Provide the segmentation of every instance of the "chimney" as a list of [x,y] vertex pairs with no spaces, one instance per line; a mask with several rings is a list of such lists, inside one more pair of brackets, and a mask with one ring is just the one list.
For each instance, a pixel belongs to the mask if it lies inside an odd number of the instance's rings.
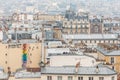
[[99,67],[97,65],[96,68],[95,72],[98,73],[99,73]]
[[76,64],[75,69],[75,71],[77,74],[80,66],[80,61]]

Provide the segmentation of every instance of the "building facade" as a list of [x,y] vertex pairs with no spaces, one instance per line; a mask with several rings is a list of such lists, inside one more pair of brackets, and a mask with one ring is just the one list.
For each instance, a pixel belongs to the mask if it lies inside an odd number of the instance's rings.
[[73,10],[69,9],[68,11],[67,9],[65,16],[65,20],[63,20],[63,28],[62,32],[65,34],[89,34],[90,32],[89,27],[90,29],[89,17],[87,12],[79,12],[75,13]]
[[118,72],[119,74],[120,72],[120,64],[118,63],[120,63],[119,59],[120,61],[120,53],[119,55],[120,51],[120,47],[119,49],[118,45],[111,44],[113,45],[105,44],[99,44],[97,48],[95,49],[97,49],[98,57],[99,60],[103,60],[105,65],[109,66],[110,68]]
[[116,72],[115,72],[110,69],[105,67],[99,68],[98,72],[95,71],[97,71],[96,68],[92,67],[93,68],[88,67],[84,68],[86,67],[80,67],[78,68],[78,72],[76,72],[75,67],[46,67],[42,69],[41,74],[41,80],[117,80],[117,77]]
[[[1,58],[0,59],[0,66],[1,64],[4,69],[6,73],[7,71],[8,73],[8,69],[9,67],[11,72],[16,72],[17,69],[21,69],[22,67],[22,55],[23,51],[22,51],[23,49],[22,44],[20,44],[12,43],[14,44],[10,43],[5,43],[7,44],[0,43],[0,49],[2,50],[0,54]],[[29,48],[28,52],[27,56],[28,56],[27,64],[27,68],[39,68],[39,64],[41,57],[40,58],[41,54],[40,55],[41,51],[41,43],[27,43],[28,45],[28,50]]]

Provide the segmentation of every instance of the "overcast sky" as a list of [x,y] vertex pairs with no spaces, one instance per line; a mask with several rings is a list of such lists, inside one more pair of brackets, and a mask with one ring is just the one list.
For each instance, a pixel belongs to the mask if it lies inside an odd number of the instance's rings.
[[49,5],[50,3],[57,2],[57,3],[59,6],[63,6],[65,9],[66,5],[69,5],[67,4],[71,3],[73,7],[78,8],[85,9],[85,10],[87,9],[91,11],[91,12],[95,12],[96,10],[96,12],[104,14],[104,13],[108,14],[108,12],[111,13],[120,13],[120,0],[4,0],[0,0],[0,7],[1,11],[2,9],[7,11],[11,9],[12,10],[15,8],[24,8],[26,5],[26,3],[30,3],[30,1],[32,1],[35,5],[38,4],[40,5],[38,5],[39,7],[43,6],[43,3],[47,3]]

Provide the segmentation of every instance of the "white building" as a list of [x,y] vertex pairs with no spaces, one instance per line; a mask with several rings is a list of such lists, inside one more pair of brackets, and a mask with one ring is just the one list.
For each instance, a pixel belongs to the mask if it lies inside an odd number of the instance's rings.
[[49,41],[48,43],[48,47],[55,47],[62,46],[63,45],[61,41]]
[[77,55],[78,54],[74,54],[68,53],[70,54],[57,54],[59,55],[55,54],[51,56],[50,57],[50,66],[75,66],[77,62],[80,62],[80,66],[91,66],[91,67],[96,65],[99,63],[97,63],[95,58],[90,56],[82,55],[80,53]]
[[76,42],[80,42],[81,43],[82,42],[88,45],[97,45],[99,43],[119,43],[118,36],[118,34],[63,34],[62,36],[65,41],[68,42],[69,40],[73,40],[73,42],[76,41]]
[[68,48],[50,48],[46,49],[46,56],[49,57],[50,55],[57,54],[63,54],[65,52],[69,53],[70,51],[70,49]]
[[116,72],[113,70],[105,66],[98,66],[99,63],[97,63],[95,58],[90,56],[84,55],[82,52],[78,51],[78,53],[70,53],[58,54],[54,54],[50,56],[50,64],[47,68],[46,66],[41,68],[41,80],[117,80],[117,72]]
[[107,67],[97,67],[99,68],[95,67],[78,67],[78,71],[76,73],[76,68],[74,67],[44,67],[46,68],[42,68],[41,73],[41,80],[117,80],[117,73],[109,68]]

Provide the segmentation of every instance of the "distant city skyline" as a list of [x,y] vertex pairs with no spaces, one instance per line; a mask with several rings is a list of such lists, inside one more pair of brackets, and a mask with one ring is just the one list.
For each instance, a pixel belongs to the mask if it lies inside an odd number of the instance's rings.
[[53,11],[57,11],[56,10],[64,12],[69,4],[70,4],[73,9],[76,10],[82,9],[83,10],[90,12],[92,14],[100,15],[101,17],[101,15],[118,16],[119,18],[120,12],[120,1],[118,0],[71,0],[73,1],[69,0],[3,0],[5,1],[1,0],[0,3],[0,13],[8,13],[15,12],[15,10],[18,10],[25,11],[27,6],[32,6],[40,11],[44,11],[45,12],[49,10],[49,8],[47,9],[45,9],[49,6],[56,6],[57,4],[57,7],[61,8],[59,9],[55,7],[56,8],[51,10]]

